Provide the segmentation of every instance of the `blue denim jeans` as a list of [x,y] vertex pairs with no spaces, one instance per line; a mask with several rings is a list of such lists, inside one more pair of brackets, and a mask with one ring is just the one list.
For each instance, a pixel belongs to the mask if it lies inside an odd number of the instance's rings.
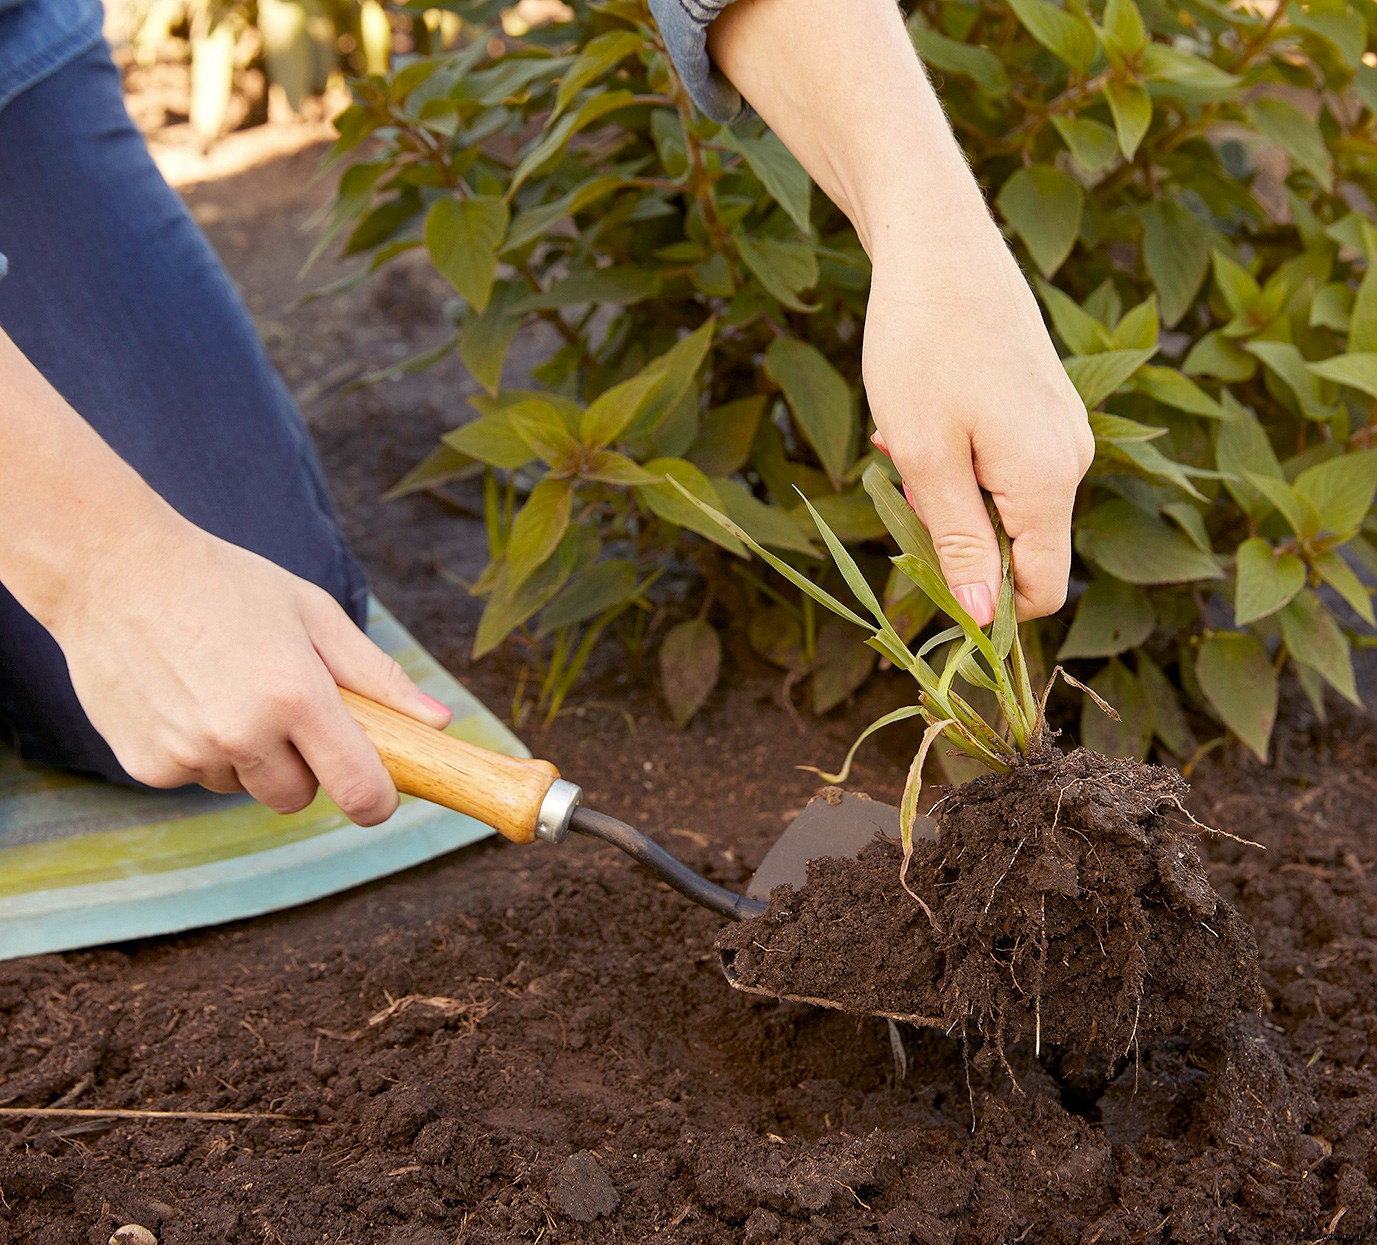
[[[314,448],[298,411],[270,364],[247,313],[224,269],[180,200],[161,177],[123,104],[120,79],[103,42],[20,95],[0,112],[0,249],[10,266],[0,285],[0,324],[49,381],[136,471],[186,518],[228,541],[254,551],[331,592],[359,623],[363,621],[367,589],[362,572],[345,544]],[[30,760],[131,783],[77,702],[62,653],[47,632],[0,586],[0,744],[9,743]]]

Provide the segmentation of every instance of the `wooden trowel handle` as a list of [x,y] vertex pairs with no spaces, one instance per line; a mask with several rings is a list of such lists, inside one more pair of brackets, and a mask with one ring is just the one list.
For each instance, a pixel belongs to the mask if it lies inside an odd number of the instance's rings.
[[[558,781],[569,805],[562,829],[567,829],[568,816],[578,799],[578,788],[561,780],[558,769],[548,761],[507,756],[461,741],[397,711],[346,690],[340,690],[348,710],[372,742],[399,792],[412,795],[474,817],[516,843],[531,843],[537,836],[543,808]],[[544,833],[539,836],[559,841],[563,833]]]

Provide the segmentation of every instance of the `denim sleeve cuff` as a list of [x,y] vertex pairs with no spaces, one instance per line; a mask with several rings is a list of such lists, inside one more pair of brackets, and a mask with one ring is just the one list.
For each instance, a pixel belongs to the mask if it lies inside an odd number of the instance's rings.
[[732,0],[649,0],[649,6],[665,41],[667,49],[685,85],[695,102],[706,115],[722,123],[730,123],[742,117],[746,111],[741,95],[711,63],[706,46],[707,27]]

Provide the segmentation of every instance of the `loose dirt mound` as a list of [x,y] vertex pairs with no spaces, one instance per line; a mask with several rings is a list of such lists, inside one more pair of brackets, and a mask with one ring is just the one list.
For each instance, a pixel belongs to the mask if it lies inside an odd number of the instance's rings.
[[901,886],[899,846],[877,843],[859,861],[815,861],[803,891],[779,887],[764,918],[727,929],[717,942],[740,982],[775,994],[833,1000],[847,1010],[926,1017],[948,1030],[971,1028],[990,1040],[988,1054],[1024,1037],[1115,1059],[1152,1038],[1177,1034],[1210,1035],[1263,1005],[1253,933],[1210,884],[1196,847],[1199,830],[1184,811],[1185,781],[1169,770],[1108,759],[1080,749],[1068,755],[1051,750],[1010,774],[970,782],[941,803],[939,837],[916,842],[906,881],[935,919]]

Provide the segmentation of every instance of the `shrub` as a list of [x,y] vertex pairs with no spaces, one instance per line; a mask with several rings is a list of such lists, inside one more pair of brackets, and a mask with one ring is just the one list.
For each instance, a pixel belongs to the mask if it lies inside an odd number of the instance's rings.
[[[1106,752],[1192,754],[1197,745],[1181,700],[1216,717],[1262,757],[1276,713],[1278,672],[1289,664],[1321,713],[1325,685],[1356,701],[1352,630],[1374,623],[1363,572],[1377,572],[1370,514],[1377,476],[1370,421],[1377,392],[1377,73],[1371,48],[1377,6],[1325,0],[1279,6],[1268,15],[1207,1],[1098,5],[933,1],[914,6],[908,24],[973,164],[1035,284],[1097,437],[1097,462],[1081,494],[1076,529],[1078,591],[1068,617],[1029,630],[1027,649],[1078,663],[1123,719],[1084,718],[1086,742]],[[782,145],[753,121],[728,130],[694,114],[641,2],[604,0],[520,41],[485,39],[357,83],[335,155],[367,149],[342,175],[328,234],[372,258],[361,276],[420,246],[458,291],[454,341],[402,367],[421,367],[455,348],[486,392],[469,422],[402,483],[403,491],[476,469],[486,473],[491,564],[475,590],[487,598],[475,652],[487,652],[517,628],[559,637],[566,677],[580,648],[643,595],[676,554],[694,558],[713,599],[735,609],[757,651],[811,680],[815,709],[836,705],[868,675],[877,656],[814,618],[809,600],[735,561],[741,545],[684,500],[676,481],[817,579],[833,573],[816,543],[804,499],[856,555],[905,643],[931,621],[931,604],[877,555],[886,534],[860,484],[876,457],[862,435],[858,363],[869,266],[847,221],[818,195]],[[710,688],[720,652],[705,610],[665,636],[662,658],[670,701],[685,720]],[[562,343],[536,372],[539,392],[502,388],[503,359],[515,333],[540,320]]]

